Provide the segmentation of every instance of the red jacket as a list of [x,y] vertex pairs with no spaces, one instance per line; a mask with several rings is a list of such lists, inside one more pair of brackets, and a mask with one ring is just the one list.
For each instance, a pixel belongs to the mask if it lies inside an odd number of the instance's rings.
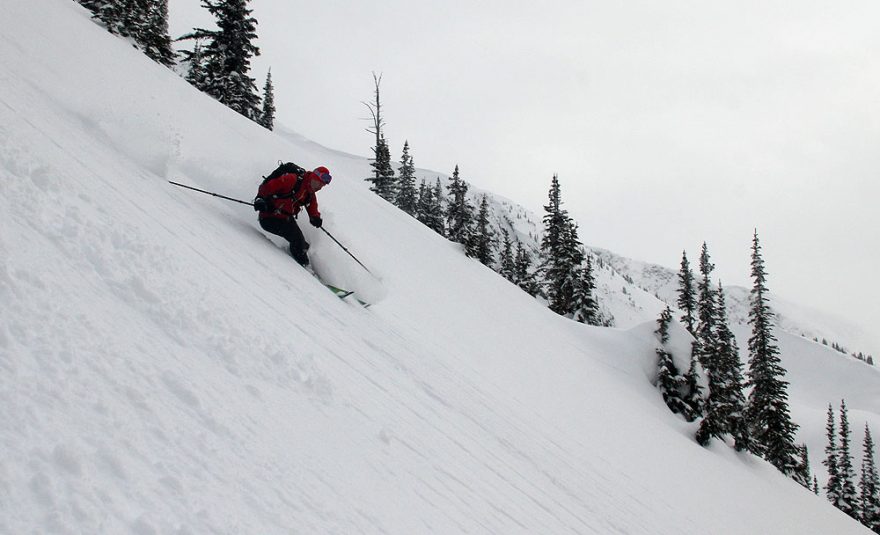
[[320,217],[316,195],[312,187],[313,179],[318,177],[311,171],[307,171],[301,179],[297,175],[289,173],[263,183],[259,188],[257,196],[273,200],[275,210],[271,212],[259,212],[259,219],[272,218],[287,219],[298,214],[301,208],[305,207],[310,217]]

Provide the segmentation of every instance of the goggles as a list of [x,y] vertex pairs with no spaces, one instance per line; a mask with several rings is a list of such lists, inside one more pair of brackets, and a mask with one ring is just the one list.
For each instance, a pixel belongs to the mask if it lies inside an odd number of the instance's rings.
[[332,177],[329,172],[325,173],[322,173],[318,175],[320,179],[325,185],[330,183],[332,179]]

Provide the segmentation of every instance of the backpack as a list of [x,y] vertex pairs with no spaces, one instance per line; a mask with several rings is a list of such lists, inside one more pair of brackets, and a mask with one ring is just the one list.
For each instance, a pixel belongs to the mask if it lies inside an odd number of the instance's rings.
[[306,171],[305,169],[291,162],[283,163],[279,162],[279,166],[267,176],[264,179],[261,185],[285,174],[293,174],[301,177]]

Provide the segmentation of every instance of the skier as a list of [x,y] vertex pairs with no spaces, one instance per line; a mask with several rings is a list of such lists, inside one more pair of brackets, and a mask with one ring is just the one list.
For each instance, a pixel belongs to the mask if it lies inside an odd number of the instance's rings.
[[322,166],[316,168],[312,171],[306,171],[292,164],[284,164],[263,182],[253,203],[255,210],[259,212],[259,223],[264,230],[284,238],[289,242],[290,253],[297,262],[304,267],[309,264],[308,250],[309,246],[296,222],[296,218],[301,208],[305,207],[311,225],[321,229],[322,221],[315,193],[331,182],[332,177],[328,169]]

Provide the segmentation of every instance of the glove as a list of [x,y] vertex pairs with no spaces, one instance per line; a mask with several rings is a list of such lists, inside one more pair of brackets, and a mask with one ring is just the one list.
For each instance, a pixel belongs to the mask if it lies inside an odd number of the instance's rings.
[[313,216],[309,218],[309,220],[311,225],[317,228],[321,228],[322,226],[322,218],[320,217],[315,217]]
[[256,197],[253,202],[254,210],[260,212],[269,212],[275,209],[274,208],[272,200],[260,197]]

